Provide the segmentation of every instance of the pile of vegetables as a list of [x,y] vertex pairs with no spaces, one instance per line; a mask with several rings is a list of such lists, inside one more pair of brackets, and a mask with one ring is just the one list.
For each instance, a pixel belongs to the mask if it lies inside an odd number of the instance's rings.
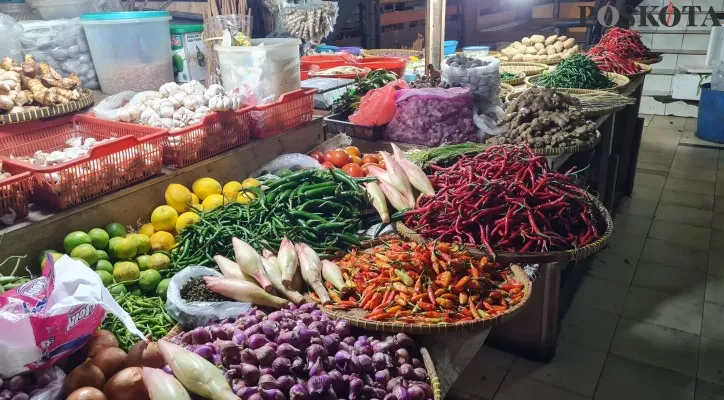
[[334,114],[351,112],[359,108],[360,100],[365,94],[371,90],[380,88],[384,86],[388,83],[394,81],[398,78],[394,73],[383,69],[379,69],[371,72],[365,77],[358,76],[351,88],[334,101],[330,112]]
[[189,390],[206,398],[221,399],[220,391],[231,391],[243,400],[282,399],[300,400],[315,399],[407,399],[418,400],[431,399],[433,395],[423,363],[415,354],[415,344],[409,336],[400,334],[379,339],[371,336],[354,336],[348,322],[344,320],[331,321],[313,304],[306,304],[299,307],[293,306],[267,314],[255,308],[236,319],[229,319],[214,325],[197,328],[174,337],[171,341],[183,347],[204,360],[196,371],[189,371],[192,363],[182,362],[170,366],[177,378],[186,385],[183,369],[202,377],[218,373],[226,382],[213,381],[217,388],[205,390],[204,379],[196,379],[196,386],[187,386]]
[[0,399],[7,400],[27,400],[36,395],[52,382],[53,379],[49,373],[44,371],[40,371],[27,374],[17,375],[4,379],[0,387]]
[[625,75],[632,75],[640,72],[640,69],[634,60],[622,57],[614,52],[608,51],[604,51],[599,54],[595,55],[589,52],[588,54],[591,58],[598,66],[601,71],[615,73]]
[[636,61],[654,57],[649,48],[643,44],[640,33],[634,30],[613,26],[606,31],[597,44],[589,49],[587,53],[590,56],[599,56],[603,54],[613,54],[622,59]]
[[494,144],[526,144],[534,148],[550,148],[567,147],[584,144],[595,139],[596,135],[596,125],[590,121],[586,121],[583,114],[580,110],[580,104],[576,98],[570,96],[566,93],[547,88],[530,88],[511,102],[505,111],[505,115],[497,122],[498,126],[506,125],[508,129],[506,133],[488,138],[485,143]]
[[565,36],[552,35],[547,38],[541,35],[533,35],[529,37],[524,37],[521,41],[517,41],[502,50],[500,58],[502,61],[529,62],[543,62],[553,64],[566,59],[579,51],[579,47],[576,43],[574,38],[569,38]]
[[497,251],[518,252],[542,252],[573,249],[585,246],[597,240],[606,231],[605,218],[592,199],[586,192],[575,185],[569,173],[561,174],[550,169],[546,157],[535,155],[529,146],[494,146],[474,157],[462,156],[450,167],[431,165],[434,173],[430,178],[437,192],[434,196],[420,196],[414,209],[405,213],[405,224],[428,239],[479,246],[493,257]]
[[520,77],[516,74],[509,72],[505,71],[501,71],[500,74],[500,79],[504,81],[504,80],[508,80],[517,78]]
[[575,54],[570,57],[559,64],[553,71],[539,75],[534,81],[536,86],[558,88],[597,89],[612,88],[614,84],[598,67],[590,58],[582,54]]
[[454,323],[489,318],[502,313],[520,303],[524,293],[524,285],[510,277],[509,266],[488,262],[487,258],[475,259],[460,245],[440,242],[430,242],[425,245],[393,239],[380,246],[363,251],[349,253],[336,262],[341,266],[343,276],[347,278],[348,295],[340,294],[344,300],[337,301],[334,307],[340,309],[360,308],[369,312],[363,318],[374,321],[390,321],[414,324]]
[[[134,295],[129,293],[125,293],[114,298],[118,304],[127,312],[128,312],[137,328],[145,334],[155,339],[159,339],[163,337],[173,328],[176,323],[168,314],[165,310],[165,301],[158,297],[145,297]],[[128,331],[120,320],[113,315],[109,314],[102,323],[103,328],[113,333],[118,340],[121,348],[127,351],[137,342],[138,338],[136,335]]]

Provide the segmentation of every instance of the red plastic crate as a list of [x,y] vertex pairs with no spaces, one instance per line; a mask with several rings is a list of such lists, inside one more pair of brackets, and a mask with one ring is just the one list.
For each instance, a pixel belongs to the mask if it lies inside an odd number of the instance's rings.
[[282,95],[276,102],[269,104],[254,107],[251,113],[252,128],[251,133],[252,137],[260,139],[266,139],[284,130],[292,128],[312,120],[314,100],[313,98],[316,90],[312,89],[308,90],[300,89]]
[[214,112],[205,116],[200,123],[180,130],[168,133],[163,143],[163,162],[165,166],[180,168],[230,149],[247,143],[250,139],[251,123],[250,113],[254,107],[247,107],[233,111]]
[[[0,157],[4,164],[20,170],[32,173],[33,195],[38,201],[63,209],[103,195],[161,172],[162,164],[162,145],[166,132],[161,129],[101,120],[85,115],[76,115],[45,121],[41,124],[31,124],[27,128],[13,127],[10,134],[0,139]],[[116,139],[92,147],[85,156],[71,161],[52,166],[41,166],[18,160],[19,157],[31,157],[39,150],[50,152],[67,148],[66,141],[74,137],[93,138],[99,141],[105,139]]]
[[29,197],[31,189],[31,173],[27,172],[16,172],[16,167],[12,166],[4,165],[3,169],[13,175],[7,178],[0,178],[0,216],[4,215],[10,210],[15,210],[18,219],[27,216],[29,212]]
[[407,60],[399,57],[364,57],[366,58],[356,59],[354,65],[361,68],[367,67],[371,69],[372,71],[380,69],[385,69],[395,73],[398,77],[402,78],[407,64]]

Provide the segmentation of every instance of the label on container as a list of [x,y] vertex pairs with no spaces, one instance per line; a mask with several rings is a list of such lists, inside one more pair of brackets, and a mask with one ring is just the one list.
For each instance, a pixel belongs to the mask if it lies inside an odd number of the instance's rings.
[[201,32],[192,32],[176,35],[171,35],[171,45],[173,53],[172,58],[172,63],[176,82],[183,83],[193,80],[204,81],[206,73],[206,56],[204,52],[205,49]]

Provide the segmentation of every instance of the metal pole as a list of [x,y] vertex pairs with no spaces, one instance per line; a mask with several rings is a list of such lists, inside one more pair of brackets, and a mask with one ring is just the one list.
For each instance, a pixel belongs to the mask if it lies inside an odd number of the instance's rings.
[[427,0],[426,9],[425,44],[425,58],[427,64],[432,64],[434,68],[439,69],[443,58],[443,47],[445,27],[446,0]]

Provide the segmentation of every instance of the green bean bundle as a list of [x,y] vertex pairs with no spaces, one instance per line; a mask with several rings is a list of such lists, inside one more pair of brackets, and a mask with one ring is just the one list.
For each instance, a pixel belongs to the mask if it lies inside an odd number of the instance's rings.
[[552,71],[541,75],[535,79],[535,84],[540,87],[559,88],[594,89],[606,89],[615,85],[598,67],[591,59],[584,55],[579,53],[571,56],[567,59],[560,62],[556,68]]
[[[146,335],[150,335],[156,340],[163,338],[175,326],[176,322],[165,312],[165,301],[158,297],[149,297],[139,296],[125,293],[115,298],[118,303],[131,317],[134,323],[139,330]],[[104,320],[102,325],[103,329],[110,331],[115,335],[119,342],[120,348],[127,352],[135,344],[140,340],[136,335],[128,331],[122,322],[112,314],[109,313]]]
[[175,272],[191,265],[215,266],[214,255],[221,255],[233,259],[232,237],[236,237],[250,244],[258,251],[266,248],[276,252],[285,236],[293,242],[304,242],[319,253],[341,250],[360,243],[356,233],[363,225],[360,210],[370,206],[367,194],[357,183],[377,179],[373,178],[354,179],[340,170],[318,170],[310,169],[297,172],[279,179],[264,182],[265,191],[255,188],[241,189],[254,194],[255,200],[249,204],[229,203],[210,211],[202,212],[200,221],[185,228],[177,237],[178,247],[172,254],[172,268],[168,271]]

